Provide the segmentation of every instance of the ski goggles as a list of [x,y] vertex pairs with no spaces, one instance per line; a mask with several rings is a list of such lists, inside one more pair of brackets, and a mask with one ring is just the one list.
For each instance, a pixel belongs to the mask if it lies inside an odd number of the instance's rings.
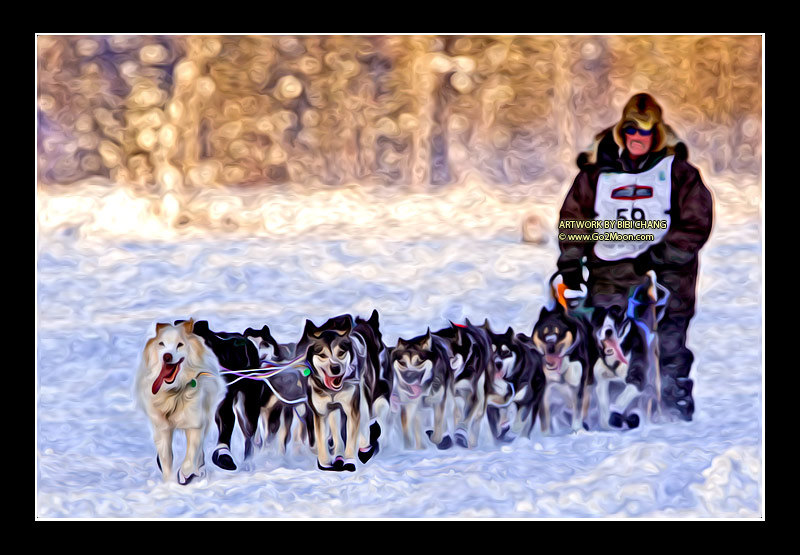
[[653,133],[653,129],[645,130],[632,126],[630,126],[623,129],[624,135],[632,136],[638,133],[642,136],[649,136]]

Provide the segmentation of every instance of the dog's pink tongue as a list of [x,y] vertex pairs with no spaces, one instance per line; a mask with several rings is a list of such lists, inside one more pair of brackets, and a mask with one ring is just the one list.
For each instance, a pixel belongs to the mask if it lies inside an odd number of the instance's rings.
[[341,387],[341,383],[343,378],[340,376],[335,377],[331,377],[325,374],[324,380],[326,387],[333,390],[337,390]]
[[560,357],[553,355],[546,355],[545,357],[546,363],[547,361],[548,366],[553,367],[560,365],[560,361],[561,361]]
[[616,357],[620,362],[624,364],[629,364],[620,346],[616,340],[607,340],[603,342],[603,348],[606,349],[610,348],[613,352]]
[[152,389],[152,394],[155,395],[160,389],[160,388],[164,382],[172,373],[176,371],[176,365],[171,365],[163,364],[162,369],[160,373],[153,384]]

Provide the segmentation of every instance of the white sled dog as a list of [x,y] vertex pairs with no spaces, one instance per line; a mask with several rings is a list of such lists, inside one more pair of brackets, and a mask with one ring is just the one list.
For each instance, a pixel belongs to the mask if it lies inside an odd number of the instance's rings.
[[178,471],[177,477],[180,484],[187,485],[194,477],[201,477],[205,474],[203,445],[206,434],[216,409],[224,394],[226,387],[220,376],[219,362],[211,350],[206,347],[202,339],[192,333],[194,321],[190,320],[175,326],[161,323],[156,324],[155,336],[148,340],[144,349],[135,384],[138,402],[150,419],[157,451],[157,463],[165,481],[169,481],[173,463],[172,441],[175,428],[185,431],[187,442],[186,456]]

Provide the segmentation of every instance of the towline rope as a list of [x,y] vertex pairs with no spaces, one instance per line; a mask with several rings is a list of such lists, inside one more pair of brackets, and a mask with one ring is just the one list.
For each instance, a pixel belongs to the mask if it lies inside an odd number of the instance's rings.
[[231,385],[243,379],[257,380],[265,382],[270,388],[279,400],[287,404],[296,404],[308,400],[305,396],[295,400],[285,400],[275,389],[269,379],[282,372],[289,369],[294,369],[301,370],[304,376],[310,375],[310,370],[304,360],[304,355],[282,364],[269,361],[263,361],[260,368],[252,369],[231,370],[220,366],[222,370],[220,373],[224,375],[232,374],[239,377],[228,384]]

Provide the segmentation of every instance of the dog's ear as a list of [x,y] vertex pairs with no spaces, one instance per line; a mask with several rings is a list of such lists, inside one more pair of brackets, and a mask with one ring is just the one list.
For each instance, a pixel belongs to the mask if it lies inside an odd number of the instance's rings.
[[277,341],[272,335],[270,330],[268,326],[264,325],[260,331],[255,331],[255,335],[260,337],[269,344],[273,347],[275,354],[278,354],[280,351],[280,346]]
[[320,337],[323,331],[331,331],[340,336],[350,335],[353,327],[353,319],[351,315],[345,314],[330,319],[324,324],[313,332],[314,337]]
[[509,326],[504,335],[505,338],[509,341],[510,341],[513,339],[514,335],[512,328]]
[[379,328],[379,315],[377,309],[374,309],[368,321],[369,325],[377,332]]
[[307,319],[305,325],[303,333],[303,337],[311,337],[314,333],[318,331],[317,327],[311,320]]
[[535,335],[536,326],[551,314],[553,313],[551,312],[553,311],[549,310],[546,306],[541,309],[539,316],[537,320],[534,324],[533,330],[531,334],[532,336]]
[[161,332],[161,330],[162,330],[167,327],[170,327],[170,324],[166,323],[157,323],[156,326],[156,332],[157,334]]
[[264,339],[271,337],[270,331],[268,326],[265,325],[259,330],[249,327],[244,331],[243,335],[246,336],[256,337],[260,337]]
[[184,322],[181,324],[184,329],[184,332],[189,334],[193,333],[195,323],[192,317],[189,320]]
[[405,348],[407,345],[407,343],[403,338],[399,337],[398,336],[397,346],[400,347]]
[[309,340],[312,335],[317,329],[315,325],[311,321],[307,319],[305,325],[303,333],[295,348],[295,352],[296,356],[306,356],[309,345]]
[[354,323],[353,318],[349,315],[343,316],[341,321],[342,329],[336,331],[341,335],[349,335],[352,331]]
[[430,329],[428,326],[426,333],[423,337],[423,339],[420,344],[420,349],[427,351],[432,351],[432,339]]

